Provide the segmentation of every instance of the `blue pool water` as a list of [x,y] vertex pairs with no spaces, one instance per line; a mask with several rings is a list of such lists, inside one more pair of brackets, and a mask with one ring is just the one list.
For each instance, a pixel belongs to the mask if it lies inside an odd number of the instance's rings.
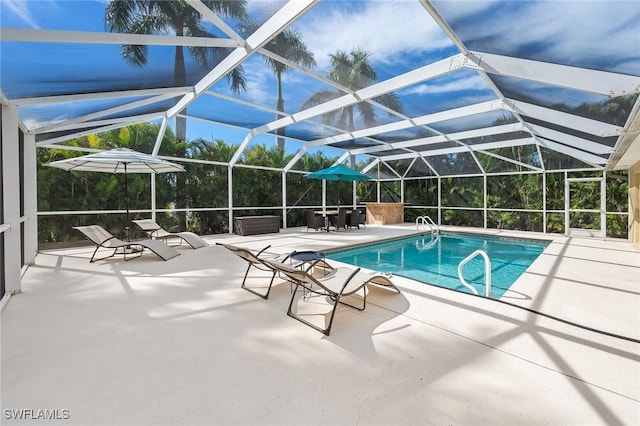
[[[541,253],[549,243],[544,241],[485,236],[445,232],[434,238],[429,234],[326,253],[327,258],[381,272],[387,272],[426,283],[470,293],[472,292],[460,282],[457,269],[460,262],[474,251],[480,249],[487,253],[491,261],[492,287],[491,298],[500,298]],[[463,272],[466,281],[475,287],[480,295],[485,295],[484,272],[484,259],[478,256],[464,266]]]

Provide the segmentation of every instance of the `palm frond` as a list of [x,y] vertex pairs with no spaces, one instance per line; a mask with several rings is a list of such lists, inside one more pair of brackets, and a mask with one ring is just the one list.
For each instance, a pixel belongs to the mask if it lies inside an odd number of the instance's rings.
[[301,109],[306,109],[326,102],[337,98],[343,95],[340,91],[335,91],[324,89],[314,93],[309,99],[302,104]]

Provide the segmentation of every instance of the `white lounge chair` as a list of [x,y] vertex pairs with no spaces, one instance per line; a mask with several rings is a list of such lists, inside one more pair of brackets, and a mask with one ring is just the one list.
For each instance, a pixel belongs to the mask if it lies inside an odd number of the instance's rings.
[[149,219],[144,219],[140,220],[133,220],[132,222],[136,224],[141,230],[145,232],[153,239],[159,239],[166,243],[169,238],[179,238],[195,249],[208,246],[208,243],[195,233],[187,231],[173,233],[165,230],[153,220]]
[[[263,253],[271,246],[268,246],[256,252],[250,250],[246,248],[226,243],[216,242],[216,245],[220,245],[246,261],[248,264],[241,286],[244,289],[267,300],[275,278],[278,272],[273,266],[264,261],[269,260],[272,262],[281,263],[286,262],[293,266],[297,266],[305,262],[307,270],[317,267],[324,270],[333,269],[320,257],[309,262],[294,259],[302,253],[312,253],[310,252],[301,252],[295,251],[291,253],[282,255],[272,255],[268,256]],[[248,287],[246,283],[249,272],[252,267],[272,274],[270,281],[265,292],[259,292],[250,287]]]
[[[105,259],[114,256],[118,249],[123,249],[122,252],[125,260],[129,260],[142,256],[143,248],[147,248],[164,260],[168,260],[181,254],[174,249],[160,241],[154,240],[130,241],[125,241],[118,239],[102,227],[98,225],[88,225],[86,226],[77,226],[73,228],[80,232],[88,239],[97,245],[90,260],[92,262]],[[114,249],[113,254],[95,260],[95,255],[100,248]],[[128,252],[136,254],[134,256],[127,258]],[[137,250],[138,246],[142,249]]]
[[[360,310],[364,310],[366,306],[366,286],[372,284],[401,293],[399,289],[385,276],[377,273],[372,274],[362,273],[359,267],[355,269],[344,267],[334,268],[332,273],[320,278],[316,277],[305,270],[289,266],[279,262],[264,260],[263,262],[290,279],[296,285],[288,308],[287,315],[329,336],[338,303]],[[292,308],[299,287],[303,287],[303,294],[313,293],[327,297],[333,304],[328,324],[325,329],[304,319],[293,312]],[[362,290],[362,306],[357,306],[344,302],[343,298],[357,295]]]

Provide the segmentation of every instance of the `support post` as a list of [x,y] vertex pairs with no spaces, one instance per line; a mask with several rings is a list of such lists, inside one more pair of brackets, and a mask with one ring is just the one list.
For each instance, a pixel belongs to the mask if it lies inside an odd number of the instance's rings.
[[2,106],[2,164],[3,198],[3,222],[9,227],[4,233],[4,258],[5,292],[11,294],[19,293],[21,289],[21,256],[22,250],[20,226],[20,187],[19,140],[18,111],[16,106]]
[[24,163],[24,215],[26,219],[24,223],[24,260],[25,264],[34,265],[38,247],[38,229],[37,206],[37,160],[35,140],[35,135],[25,134],[23,139]]

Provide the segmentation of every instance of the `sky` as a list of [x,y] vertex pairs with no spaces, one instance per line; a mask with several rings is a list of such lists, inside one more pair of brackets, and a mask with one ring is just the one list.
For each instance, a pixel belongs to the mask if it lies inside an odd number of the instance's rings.
[[[470,49],[564,64],[640,75],[640,1],[499,1],[435,1],[434,5]],[[359,48],[370,53],[370,60],[381,81],[458,53],[457,48],[417,0],[371,1],[328,0],[320,2],[293,25],[315,57],[317,74],[324,75],[330,68],[329,54]],[[9,85],[24,88],[17,97],[39,96],[38,92],[26,90],[31,82],[39,79],[55,90],[69,90],[62,80],[71,78],[90,86],[112,78],[115,86],[124,79],[121,75],[144,82],[150,76],[169,72],[167,57],[172,48],[152,49],[150,63],[143,70],[132,70],[118,54],[119,47],[72,45],[59,51],[40,43],[31,43],[26,47],[34,51],[25,51],[24,46],[3,46],[0,67],[3,79],[2,90],[10,97]],[[1,0],[0,5],[0,23],[4,27],[90,31],[104,31],[104,11],[107,1],[35,0]],[[407,115],[418,116],[496,98],[492,91],[477,73],[466,70],[408,87],[396,93],[402,101]],[[247,79],[247,91],[236,96],[249,102],[275,107],[275,79],[258,55],[254,55],[243,64]],[[329,87],[299,71],[284,75],[285,109],[295,113],[307,98],[317,90]],[[222,138],[231,143],[240,143],[245,132],[189,120],[188,137]],[[282,1],[248,1],[248,13],[258,20],[265,19],[281,6]],[[70,109],[58,108],[55,114],[33,108],[33,118],[53,120],[65,118],[64,114],[74,114]],[[226,95],[231,95],[226,82],[220,81],[211,90]],[[253,117],[270,121],[270,113],[256,113]],[[256,138],[256,143],[271,142],[271,138]],[[571,101],[579,103],[582,95],[577,93]],[[294,151],[301,145],[292,142],[289,149]],[[252,117],[249,113],[243,120],[250,122]]]

